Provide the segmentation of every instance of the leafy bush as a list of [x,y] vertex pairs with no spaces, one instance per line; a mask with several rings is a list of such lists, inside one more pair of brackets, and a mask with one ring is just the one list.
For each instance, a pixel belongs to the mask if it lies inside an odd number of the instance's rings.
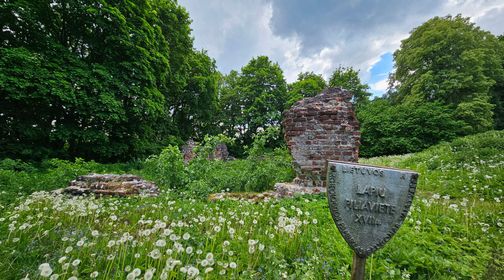
[[361,124],[361,129],[362,135],[360,153],[361,157],[370,157],[395,154],[402,154],[420,151],[441,141],[449,141],[456,137],[464,124],[454,118],[452,111],[448,107],[435,103],[406,103],[397,105],[393,105],[384,99],[378,99],[360,107],[357,116]]
[[188,179],[186,167],[184,165],[183,158],[178,148],[179,147],[169,145],[168,147],[164,148],[159,155],[150,156],[145,162],[145,167],[143,171],[147,178],[156,181],[156,183],[162,186],[173,189],[178,189],[182,187],[187,183]]

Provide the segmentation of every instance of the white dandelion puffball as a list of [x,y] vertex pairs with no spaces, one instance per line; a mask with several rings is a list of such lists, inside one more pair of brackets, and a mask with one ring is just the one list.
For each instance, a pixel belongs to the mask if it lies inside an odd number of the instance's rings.
[[52,269],[49,264],[50,263],[44,263],[39,266],[40,275],[43,277],[49,277],[52,273]]
[[139,268],[135,268],[132,272],[135,276],[136,277],[140,276],[141,274],[141,270]]
[[157,247],[165,247],[166,245],[166,241],[163,239],[159,239],[161,240],[157,240],[155,244]]

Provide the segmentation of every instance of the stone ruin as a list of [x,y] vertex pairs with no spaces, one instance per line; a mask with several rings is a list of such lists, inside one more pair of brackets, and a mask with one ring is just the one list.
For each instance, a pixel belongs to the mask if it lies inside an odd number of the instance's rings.
[[[316,96],[303,99],[294,104],[289,110],[284,112],[282,124],[284,128],[284,137],[294,160],[293,164],[297,176],[294,180],[292,187],[304,190],[308,188],[320,188],[325,191],[326,160],[335,160],[357,162],[360,143],[359,123],[356,118],[351,100],[353,96],[351,92],[337,88],[329,88]],[[282,188],[282,184],[277,184],[275,188]]]
[[[184,161],[186,164],[189,162],[197,156],[194,150],[197,147],[198,143],[191,139],[189,139],[184,146],[181,147],[182,152]],[[215,148],[212,154],[209,155],[208,159],[211,160],[227,160],[230,158],[227,146],[223,143],[219,143]]]
[[189,139],[186,143],[186,144],[181,147],[184,163],[187,163],[193,159],[196,155],[194,151],[194,149],[197,145],[197,144],[193,139]]
[[63,189],[57,190],[57,193],[65,193],[75,195],[91,194],[98,195],[125,196],[135,195],[156,196],[159,194],[159,189],[154,183],[144,180],[136,175],[126,174],[119,175],[115,174],[90,174],[88,175],[79,176],[76,180],[71,181],[69,186]]

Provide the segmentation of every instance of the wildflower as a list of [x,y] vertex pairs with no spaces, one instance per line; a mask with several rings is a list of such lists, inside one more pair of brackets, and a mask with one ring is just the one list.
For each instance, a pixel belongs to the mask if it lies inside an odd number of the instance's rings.
[[81,260],[79,259],[75,259],[72,263],[73,266],[78,266],[81,262]]
[[141,275],[141,270],[139,268],[135,268],[132,272],[133,273],[135,277],[137,277]]
[[52,274],[49,279],[52,280],[57,280],[59,278],[59,274]]
[[159,239],[161,240],[157,240],[155,244],[157,247],[165,247],[166,245],[166,241],[163,239]]
[[459,211],[458,206],[457,204],[450,204],[448,208],[453,210],[457,212]]
[[152,250],[149,254],[150,257],[154,259],[159,259],[161,257],[161,253],[160,253],[159,249],[156,249]]
[[258,251],[263,251],[265,247],[265,245],[263,244],[259,244],[258,249],[260,250]]
[[188,233],[184,233],[183,238],[184,240],[188,240],[190,238],[190,234]]
[[144,275],[144,280],[151,280],[153,278],[155,270],[156,269],[152,268],[147,270],[146,271]]
[[67,258],[68,257],[65,256],[61,257],[58,261],[58,263],[62,264]]
[[206,256],[206,260],[211,261],[214,259],[213,253],[208,253]]
[[52,273],[52,269],[49,264],[50,263],[44,263],[39,266],[40,276],[45,277],[49,277]]
[[69,278],[67,279],[69,280],[78,280],[78,278],[74,276],[73,276]]
[[90,274],[90,278],[94,278],[93,279],[98,277],[99,274],[98,271],[95,271]]
[[207,274],[211,272],[212,270],[213,272],[213,268],[211,267],[207,267],[209,268],[206,268],[204,272],[206,273],[204,274]]
[[237,265],[235,262],[230,262],[229,265],[230,268],[235,269],[236,269]]
[[186,248],[186,253],[188,254],[192,254],[193,250],[194,249],[190,246]]
[[189,278],[193,278],[199,275],[199,270],[195,267],[192,266],[187,269],[187,274]]
[[134,280],[136,278],[134,273],[133,272],[129,272],[131,273],[128,273],[126,279],[129,280]]
[[65,249],[65,253],[67,253],[67,254],[71,252],[73,249],[73,247],[69,246]]
[[95,237],[99,236],[99,232],[97,230],[93,230],[91,233],[92,236]]

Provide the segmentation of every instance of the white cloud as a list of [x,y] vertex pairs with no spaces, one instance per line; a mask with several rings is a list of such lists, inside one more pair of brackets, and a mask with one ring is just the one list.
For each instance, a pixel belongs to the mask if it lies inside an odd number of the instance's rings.
[[372,91],[377,92],[383,93],[387,90],[388,86],[388,79],[386,78],[384,79],[379,81],[375,83],[373,83],[369,85]]
[[[384,53],[393,52],[400,46],[400,41],[406,38],[412,29],[434,16],[457,15],[470,16],[475,23],[497,35],[504,33],[504,2],[500,0],[452,0],[445,2],[433,0],[409,2],[400,0],[374,1],[320,1],[316,2],[301,0],[256,0],[252,1],[216,0],[201,1],[191,0],[179,0],[180,4],[187,8],[193,21],[192,25],[196,48],[206,48],[211,56],[216,59],[219,69],[226,73],[233,69],[238,70],[242,67],[253,57],[260,55],[268,55],[273,61],[277,61],[284,71],[287,81],[291,82],[296,79],[298,72],[311,71],[328,77],[337,66],[351,66],[360,70],[361,78],[365,81],[369,80],[371,67],[378,62]],[[382,89],[386,80],[370,85],[377,90]]]

